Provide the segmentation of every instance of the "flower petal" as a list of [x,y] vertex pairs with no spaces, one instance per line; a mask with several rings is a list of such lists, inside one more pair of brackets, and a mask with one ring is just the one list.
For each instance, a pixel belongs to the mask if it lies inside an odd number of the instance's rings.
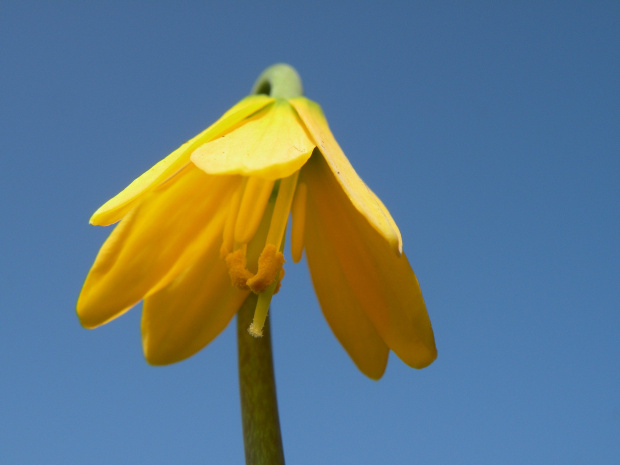
[[232,131],[197,148],[191,156],[191,161],[208,174],[239,174],[247,176],[251,175],[273,180],[287,177],[300,169],[310,156],[315,146],[308,136],[301,122],[287,100],[276,100]]
[[242,120],[271,102],[274,99],[263,95],[255,95],[243,99],[228,111],[216,122],[204,131],[181,146],[136,179],[120,193],[108,201],[94,213],[90,220],[91,224],[104,226],[117,222],[133,208],[146,195],[171,176],[188,164],[191,153],[198,146],[220,135],[236,125]]
[[436,357],[436,349],[431,325],[417,280],[405,255],[397,256],[381,235],[371,226],[363,215],[354,205],[322,157],[313,156],[303,169],[302,176],[308,187],[307,220],[309,224],[305,232],[305,240],[308,262],[317,294],[327,319],[346,312],[358,318],[363,311],[385,343],[407,364],[416,368],[422,368],[430,364]]
[[232,286],[224,260],[220,259],[219,246],[221,241],[211,241],[204,252],[191,267],[182,272],[167,286],[146,298],[143,306],[142,323],[143,349],[148,362],[155,365],[162,365],[178,362],[196,353],[208,344],[226,327],[249,293]]
[[320,106],[314,102],[304,97],[298,97],[289,100],[291,104],[296,110],[328,164],[334,176],[354,206],[366,219],[384,238],[399,255],[402,253],[402,239],[398,228],[387,209],[380,200],[366,185],[357,174],[344,154],[330,130]]
[[190,165],[150,194],[122,220],[103,245],[86,279],[77,304],[77,312],[83,325],[88,328],[96,327],[118,316],[141,300],[146,295],[166,285],[179,273],[190,265],[217,234],[220,244],[226,210],[226,201],[240,184],[240,179],[232,177],[211,177]]
[[[348,282],[345,274],[335,261],[336,252],[333,248],[335,244],[327,237],[328,233],[320,223],[321,219],[316,215],[309,214],[306,219],[305,245],[307,258],[312,277],[313,284],[324,316],[336,337],[360,370],[369,377],[376,380],[381,378],[385,370],[389,353],[389,349],[377,332],[369,318],[361,307],[354,289]],[[307,211],[311,212],[316,210],[309,199]]]

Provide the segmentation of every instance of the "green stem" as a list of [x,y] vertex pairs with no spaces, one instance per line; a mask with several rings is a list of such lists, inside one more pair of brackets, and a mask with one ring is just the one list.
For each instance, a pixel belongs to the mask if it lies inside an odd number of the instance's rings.
[[[237,317],[238,356],[241,408],[246,465],[284,465],[284,457],[279,422],[271,346],[269,315],[265,322],[262,338],[255,338],[249,334],[248,329],[252,323],[257,303],[257,296],[251,293],[238,312]],[[276,98],[288,99],[303,95],[301,80],[294,68],[285,64],[276,64],[266,69],[259,77],[252,90],[252,94],[266,94]]]
[[252,94],[266,94],[276,98],[281,98],[286,99],[303,96],[303,89],[300,77],[296,70],[288,64],[276,64],[266,69],[258,78],[252,90]]
[[256,306],[256,296],[252,294],[246,300],[237,314],[238,355],[241,408],[246,465],[284,465],[284,457],[279,422],[275,383],[272,357],[269,316],[264,327],[263,337],[255,338],[248,333],[248,328],[252,322],[254,310]]

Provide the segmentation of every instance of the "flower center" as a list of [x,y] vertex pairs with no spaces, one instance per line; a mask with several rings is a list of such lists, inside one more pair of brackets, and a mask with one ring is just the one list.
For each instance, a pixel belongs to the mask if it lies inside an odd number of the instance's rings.
[[247,178],[242,186],[235,194],[232,200],[233,207],[226,221],[221,250],[221,256],[226,262],[233,285],[243,290],[250,290],[258,295],[257,303],[253,321],[248,330],[255,337],[261,337],[272,296],[278,291],[280,282],[284,275],[283,265],[285,261],[282,252],[284,236],[298,179],[299,171],[292,175],[277,182],[253,177]]

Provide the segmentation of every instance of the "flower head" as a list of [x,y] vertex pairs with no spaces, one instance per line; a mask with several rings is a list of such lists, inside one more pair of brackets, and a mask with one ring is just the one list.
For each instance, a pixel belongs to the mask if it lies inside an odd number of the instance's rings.
[[143,300],[142,330],[145,358],[152,364],[167,364],[183,360],[203,348],[225,328],[250,293],[257,294],[257,306],[250,332],[259,337],[261,333],[269,305],[284,276],[283,238],[291,215],[291,256],[298,263],[305,249],[314,286],[322,311],[334,333],[361,371],[373,379],[381,378],[391,349],[408,365],[422,369],[437,357],[433,334],[418,282],[402,249],[401,235],[388,210],[356,174],[330,131],[319,105],[301,96],[292,96],[282,92],[248,96],[223,115],[217,122],[170,154],[96,211],[90,222],[98,226],[119,222],[102,247],[86,279],[77,303],[77,313],[84,327],[93,328],[110,321]]

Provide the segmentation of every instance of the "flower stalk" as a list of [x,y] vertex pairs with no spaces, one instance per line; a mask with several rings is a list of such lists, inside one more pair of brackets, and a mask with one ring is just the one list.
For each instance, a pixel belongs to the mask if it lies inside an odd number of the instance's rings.
[[[268,313],[265,322],[261,337],[254,337],[258,334],[247,331],[255,324],[254,320],[258,297],[252,293],[245,301],[237,315],[238,358],[241,408],[246,465],[284,465],[284,456],[279,422]],[[292,98],[302,96],[303,90],[299,76],[293,68],[284,64],[277,64],[266,69],[259,77],[252,90],[252,94],[265,94],[277,98]],[[283,239],[286,222],[279,228],[274,228],[275,238],[268,237],[268,242],[280,244]],[[287,196],[289,202],[285,209],[289,209],[298,176],[294,174],[291,195]]]
[[252,321],[257,299],[256,295],[250,295],[243,304],[237,315],[237,331],[240,393],[242,420],[246,465],[284,465],[284,459],[279,420],[272,356],[269,316],[263,329],[263,336],[259,338],[254,337],[247,331]]
[[263,71],[252,88],[252,94],[265,94],[275,98],[288,99],[303,96],[303,89],[300,76],[294,68],[286,64],[275,64]]

